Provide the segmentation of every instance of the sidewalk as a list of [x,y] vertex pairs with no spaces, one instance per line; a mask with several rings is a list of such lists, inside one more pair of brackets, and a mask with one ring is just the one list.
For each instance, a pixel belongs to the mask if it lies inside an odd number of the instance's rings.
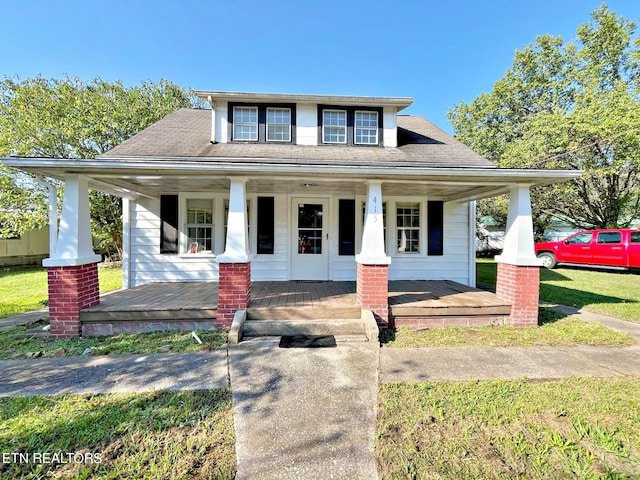
[[54,357],[24,360],[0,360],[0,397],[37,395],[138,392],[160,390],[196,390],[228,387],[227,351],[222,350],[209,352],[156,354],[143,355]]

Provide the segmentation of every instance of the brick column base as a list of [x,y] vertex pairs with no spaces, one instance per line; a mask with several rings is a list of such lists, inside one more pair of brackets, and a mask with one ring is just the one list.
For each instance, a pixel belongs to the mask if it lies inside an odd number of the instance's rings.
[[218,301],[217,316],[216,323],[218,327],[230,327],[236,310],[242,310],[248,307],[250,300],[251,265],[248,261],[247,263],[219,263],[219,278]]
[[389,321],[388,292],[388,265],[372,265],[357,263],[357,299],[358,303],[361,307],[372,311],[379,325],[388,325]]
[[78,266],[70,266],[48,267],[48,291],[49,299],[48,303],[50,324],[50,336],[62,338],[76,337],[80,335],[81,329],[79,314],[80,310],[99,304],[99,285],[97,263],[91,263]]
[[538,323],[540,266],[520,266],[504,263],[498,263],[496,290],[496,295],[502,300],[508,301],[512,304],[511,313],[508,320],[509,324],[515,326],[526,326],[539,324]]

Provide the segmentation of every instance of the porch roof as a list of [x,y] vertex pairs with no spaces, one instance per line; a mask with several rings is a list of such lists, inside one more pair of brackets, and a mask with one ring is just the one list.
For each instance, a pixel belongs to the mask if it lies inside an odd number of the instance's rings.
[[440,168],[417,165],[394,165],[374,166],[333,164],[329,162],[299,163],[254,159],[241,162],[229,161],[194,161],[186,159],[140,159],[124,161],[120,159],[62,159],[12,157],[1,160],[5,165],[48,177],[64,180],[66,174],[79,174],[87,176],[91,188],[132,199],[143,197],[155,198],[162,194],[205,191],[228,191],[230,177],[246,177],[248,193],[294,193],[302,190],[316,193],[365,194],[367,180],[383,181],[383,195],[427,195],[447,201],[474,200],[507,193],[513,185],[521,184],[533,186],[550,184],[576,178],[582,172],[574,170],[545,170],[454,167]]
[[219,159],[215,161],[179,159],[140,159],[124,161],[120,159],[62,159],[10,157],[1,160],[5,165],[48,177],[64,180],[66,174],[79,174],[87,176],[91,188],[132,199],[143,197],[155,198],[162,194],[205,191],[228,191],[230,176],[248,178],[247,189],[248,193],[294,193],[302,190],[319,193],[365,194],[367,180],[383,181],[383,195],[427,195],[447,201],[474,200],[507,193],[513,185],[522,184],[533,186],[550,184],[576,178],[582,173],[575,170],[546,170],[455,167],[441,168],[418,165],[394,165],[374,166],[333,164],[329,162],[298,163],[263,159],[253,159],[241,162]]

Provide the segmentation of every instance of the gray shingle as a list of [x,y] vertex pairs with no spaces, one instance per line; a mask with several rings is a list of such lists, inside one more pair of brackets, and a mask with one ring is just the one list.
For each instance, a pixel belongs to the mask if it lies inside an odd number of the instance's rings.
[[321,163],[367,165],[409,165],[439,167],[489,167],[494,165],[421,116],[398,116],[398,148],[370,147],[355,147],[331,145],[309,146],[255,143],[211,143],[211,111],[199,109],[179,109],[106,153],[98,158],[118,159],[153,158],[160,160],[182,158],[212,162],[221,159],[243,162],[259,160],[268,163],[293,163],[308,164]]

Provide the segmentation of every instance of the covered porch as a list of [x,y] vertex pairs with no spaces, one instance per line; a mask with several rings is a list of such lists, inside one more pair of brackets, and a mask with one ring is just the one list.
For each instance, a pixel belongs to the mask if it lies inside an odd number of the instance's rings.
[[[175,294],[176,301],[194,295],[200,280],[214,282],[216,291],[204,296],[206,305],[198,313],[217,326],[230,326],[237,310],[246,310],[249,314],[259,308],[284,308],[282,305],[257,307],[268,296],[269,302],[292,302],[295,309],[303,308],[299,302],[313,302],[317,285],[337,285],[347,280],[351,290],[343,294],[352,304],[372,312],[378,322],[431,326],[448,324],[473,325],[480,317],[484,323],[537,324],[538,272],[540,261],[534,255],[529,190],[531,186],[553,183],[576,172],[502,170],[496,168],[452,167],[447,169],[419,162],[353,163],[335,165],[324,159],[312,164],[283,160],[268,165],[238,162],[234,160],[193,159],[159,162],[156,158],[132,162],[117,158],[95,160],[22,159],[15,166],[66,182],[57,238],[51,237],[52,256],[43,262],[49,271],[49,306],[54,336],[76,336],[92,321],[87,313],[115,316],[117,297],[98,299],[97,263],[100,259],[92,250],[88,190],[91,187],[123,197],[123,286],[130,287],[126,297],[143,305],[135,314],[119,313],[127,322],[143,317],[142,312],[166,312],[154,321],[206,321],[185,307],[158,306],[159,294],[135,298],[137,285],[163,281],[184,292]],[[474,199],[510,193],[510,208],[503,255],[499,257],[497,298],[483,302],[467,303],[479,295],[474,288]],[[261,282],[291,286],[296,291],[275,293]],[[470,286],[468,291],[447,287],[442,278],[452,279]],[[313,292],[298,292],[306,282],[295,281],[330,281],[315,284]],[[337,302],[335,293],[321,295],[316,302]],[[51,225],[58,223],[52,194]],[[326,312],[326,304],[306,308]],[[124,326],[123,320],[115,320],[114,326]]]
[[[86,336],[106,335],[172,329],[189,330],[215,328],[216,324],[219,286],[218,282],[151,283],[103,296],[99,304],[80,311],[82,334]],[[388,302],[391,324],[428,327],[471,326],[494,324],[506,324],[511,308],[510,304],[498,298],[495,294],[447,280],[398,280],[389,282]],[[260,281],[251,284],[251,298],[247,312],[248,318],[265,322],[282,322],[300,320],[330,321],[361,318],[361,308],[357,303],[356,282],[350,281]]]

